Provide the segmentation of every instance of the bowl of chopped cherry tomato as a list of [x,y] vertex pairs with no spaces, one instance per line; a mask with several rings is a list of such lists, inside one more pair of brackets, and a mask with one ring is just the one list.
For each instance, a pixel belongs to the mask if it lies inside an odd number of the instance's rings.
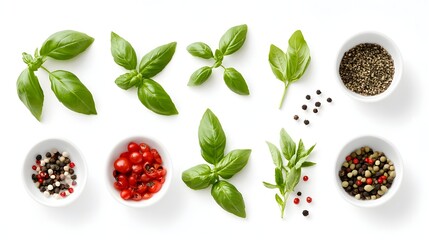
[[109,156],[107,167],[108,188],[114,198],[126,206],[135,207],[145,207],[157,202],[164,196],[168,189],[172,178],[172,163],[165,148],[159,142],[149,138],[143,137],[130,137],[119,142],[113,149]]

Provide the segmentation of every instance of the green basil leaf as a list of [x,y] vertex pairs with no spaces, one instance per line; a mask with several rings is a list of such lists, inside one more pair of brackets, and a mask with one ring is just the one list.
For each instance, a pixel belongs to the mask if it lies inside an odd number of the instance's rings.
[[213,184],[215,180],[215,176],[212,171],[210,167],[206,164],[201,164],[196,166],[195,166],[187,170],[182,173],[182,179],[185,184],[190,188],[196,190],[204,189],[208,187],[212,184]]
[[83,33],[71,30],[65,30],[53,34],[44,42],[40,51],[40,56],[47,56],[59,60],[66,60],[75,57],[86,50],[93,42],[95,39]]
[[289,46],[287,52],[288,58],[286,75],[288,80],[292,82],[296,81],[301,78],[301,77],[305,72],[311,60],[309,48],[300,30],[296,30],[292,35],[289,40]]
[[281,168],[283,165],[283,160],[280,152],[277,147],[273,144],[267,141],[268,142],[266,142],[268,146],[271,153],[271,154],[274,164],[277,168]]
[[214,58],[216,61],[221,63],[223,60],[224,56],[222,52],[218,49],[216,49]]
[[309,156],[311,152],[312,152],[316,145],[315,143],[313,146],[311,146],[307,151],[306,149],[305,156]]
[[165,68],[172,58],[175,52],[176,46],[176,42],[171,42],[171,43],[157,47],[145,55],[142,59],[139,66],[139,71],[144,78],[150,78],[156,75],[160,72]]
[[57,70],[48,74],[51,82],[51,88],[54,93],[59,101],[65,106],[71,110],[80,113],[86,114],[88,115],[93,114],[97,114],[92,94],[78,78],[77,76],[70,72],[61,70]]
[[235,175],[235,174],[239,172],[245,167],[247,163],[251,153],[251,149],[241,149],[237,150],[234,150],[230,152],[226,155],[218,162],[215,165],[215,172],[223,178],[228,179]]
[[299,141],[297,152],[297,158],[300,159],[303,157],[305,157],[306,153],[305,147],[303,142],[301,138]]
[[121,66],[128,70],[131,70],[136,69],[137,63],[137,58],[135,50],[129,42],[113,32],[111,32],[111,53],[116,63]]
[[212,68],[208,66],[203,66],[205,67],[202,67],[197,70],[192,74],[188,83],[188,86],[197,86],[203,84],[210,76],[212,72]]
[[301,168],[296,169],[298,168],[292,167],[294,168],[291,168],[286,178],[286,188],[288,192],[294,191],[294,190],[296,186],[299,182],[301,175]]
[[308,161],[304,162],[301,166],[301,168],[311,167],[312,166],[316,165],[316,163]]
[[240,95],[249,95],[249,90],[246,82],[243,77],[238,71],[233,68],[226,68],[224,74],[224,80],[229,89],[236,93]]
[[279,187],[278,186],[267,182],[263,182],[263,185],[267,188],[271,189],[275,189]]
[[275,196],[276,201],[281,209],[283,209],[284,202],[283,201],[279,195],[277,193]]
[[151,79],[144,79],[142,84],[138,87],[138,96],[143,105],[147,107],[150,110],[158,114],[165,115],[172,115],[179,114],[175,106],[170,97],[160,84]]
[[132,87],[139,85],[142,80],[141,75],[138,74],[137,70],[132,70],[131,72],[120,75],[115,81],[116,85],[125,90],[129,89]]
[[41,119],[44,97],[43,90],[42,90],[37,77],[34,72],[26,68],[20,75],[17,80],[16,86],[18,95],[20,99],[24,104],[30,111],[35,118],[40,121]]
[[295,167],[296,168],[301,168],[302,164],[308,160],[308,156],[307,156],[300,158],[298,162],[296,162]]
[[269,61],[272,71],[276,77],[278,79],[284,82],[288,79],[286,79],[286,74],[287,60],[288,62],[287,56],[281,49],[272,44],[270,47],[269,56]]
[[286,159],[290,161],[295,153],[296,148],[296,144],[293,140],[285,130],[286,129],[281,129],[280,136],[280,145],[283,155]]
[[197,42],[190,44],[187,48],[187,50],[191,55],[202,58],[207,59],[213,58],[213,53],[210,47],[206,44],[202,42]]
[[247,29],[247,25],[240,25],[230,28],[221,38],[219,44],[219,49],[223,54],[224,56],[229,55],[235,52],[241,48],[244,43],[246,39]]
[[284,184],[284,179],[283,172],[281,168],[275,168],[275,181],[277,185],[283,187],[285,183]]
[[246,218],[245,205],[244,200],[241,193],[231,184],[225,181],[221,180],[213,185],[211,192],[211,194],[216,202],[225,210],[239,217]]
[[224,153],[226,142],[226,137],[220,122],[214,113],[209,109],[207,109],[202,118],[200,122],[198,133],[199,142],[201,150],[201,155],[208,163],[215,164],[219,161],[224,157]]

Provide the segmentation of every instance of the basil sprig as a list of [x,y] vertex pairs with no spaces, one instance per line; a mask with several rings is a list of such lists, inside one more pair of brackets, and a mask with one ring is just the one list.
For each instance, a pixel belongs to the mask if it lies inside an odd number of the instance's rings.
[[275,45],[271,45],[269,53],[269,62],[272,70],[277,79],[284,82],[284,90],[280,104],[280,108],[282,107],[287,90],[291,83],[293,83],[299,80],[305,72],[310,63],[311,59],[310,52],[309,48],[300,30],[296,30],[292,35],[289,40],[289,45],[286,53],[276,46]]
[[281,214],[281,218],[283,218],[287,202],[290,195],[294,190],[297,184],[299,183],[301,175],[301,169],[307,167],[313,166],[317,164],[308,160],[310,154],[316,145],[311,146],[307,151],[301,139],[300,139],[297,147],[296,144],[285,130],[281,128],[280,137],[280,143],[281,151],[273,144],[267,141],[267,144],[270,151],[275,168],[274,174],[275,176],[275,184],[263,182],[264,186],[270,189],[278,189],[280,194],[276,193],[275,199],[280,208]]
[[29,66],[22,71],[17,81],[17,92],[20,99],[37,120],[41,120],[44,98],[44,94],[35,72],[41,68],[49,74],[49,78],[51,82],[51,89],[62,104],[73,111],[84,114],[97,114],[95,104],[91,93],[75,74],[67,71],[59,70],[52,72],[45,67],[43,65],[48,58],[59,60],[67,60],[75,57],[86,50],[93,42],[93,38],[83,33],[71,30],[65,30],[53,34],[44,42],[40,50],[36,49],[33,56],[27,53],[23,53],[23,61]]
[[171,60],[175,52],[176,46],[176,42],[172,42],[168,44],[157,47],[145,55],[144,55],[139,64],[137,64],[137,58],[135,50],[129,42],[112,31],[111,36],[111,53],[116,63],[130,71],[120,76],[114,81],[118,87],[127,90],[133,87],[137,87],[138,98],[145,107],[158,114],[165,115],[172,115],[179,114],[173,102],[168,94],[161,85],[152,79],[155,76],[163,70]]
[[213,68],[223,67],[224,71],[224,81],[228,88],[239,95],[250,95],[246,81],[240,72],[233,68],[227,68],[222,65],[222,62],[225,56],[233,54],[242,47],[246,39],[247,29],[247,25],[240,25],[231,28],[222,36],[219,42],[219,49],[216,49],[214,53],[208,45],[202,42],[196,42],[191,44],[187,47],[187,51],[193,56],[205,59],[213,59],[214,61],[213,65],[201,67],[192,74],[188,83],[188,86],[199,86],[209,79]]
[[198,134],[202,157],[209,164],[201,164],[193,167],[187,170],[182,173],[182,181],[190,188],[196,190],[205,189],[212,185],[211,194],[215,201],[225,210],[237,216],[244,218],[246,217],[245,206],[244,200],[242,195],[235,186],[225,180],[219,178],[229,179],[242,170],[246,165],[251,153],[251,149],[243,149],[233,150],[225,155],[226,137],[222,127],[218,119],[210,109],[207,109],[200,122]]

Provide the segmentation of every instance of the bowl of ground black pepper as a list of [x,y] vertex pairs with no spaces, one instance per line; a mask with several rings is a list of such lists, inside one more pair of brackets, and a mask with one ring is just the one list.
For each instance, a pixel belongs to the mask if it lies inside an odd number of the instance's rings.
[[399,190],[403,176],[403,164],[401,156],[397,148],[389,141],[383,138],[376,136],[367,135],[355,138],[346,143],[339,153],[336,160],[334,175],[338,191],[345,200],[353,205],[360,207],[374,207],[379,206],[389,201]]
[[70,204],[79,198],[85,187],[87,178],[87,166],[83,156],[77,148],[77,147],[68,141],[61,139],[46,139],[34,145],[28,152],[23,165],[23,179],[26,190],[33,199],[43,205],[53,207],[62,207]]
[[340,49],[338,56],[336,68],[340,84],[347,94],[355,99],[364,102],[373,102],[381,100],[390,95],[396,88],[401,80],[403,63],[401,55],[399,50],[395,43],[388,37],[376,32],[362,32],[348,39]]

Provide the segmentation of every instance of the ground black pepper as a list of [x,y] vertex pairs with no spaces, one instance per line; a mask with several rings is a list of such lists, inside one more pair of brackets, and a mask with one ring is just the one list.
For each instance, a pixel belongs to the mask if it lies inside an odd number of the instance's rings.
[[345,86],[350,90],[361,95],[368,96],[374,96],[383,93],[391,84],[395,71],[394,62],[390,54],[381,45],[370,43],[364,43],[356,46],[346,52],[343,57],[340,64],[339,71],[340,76]]

